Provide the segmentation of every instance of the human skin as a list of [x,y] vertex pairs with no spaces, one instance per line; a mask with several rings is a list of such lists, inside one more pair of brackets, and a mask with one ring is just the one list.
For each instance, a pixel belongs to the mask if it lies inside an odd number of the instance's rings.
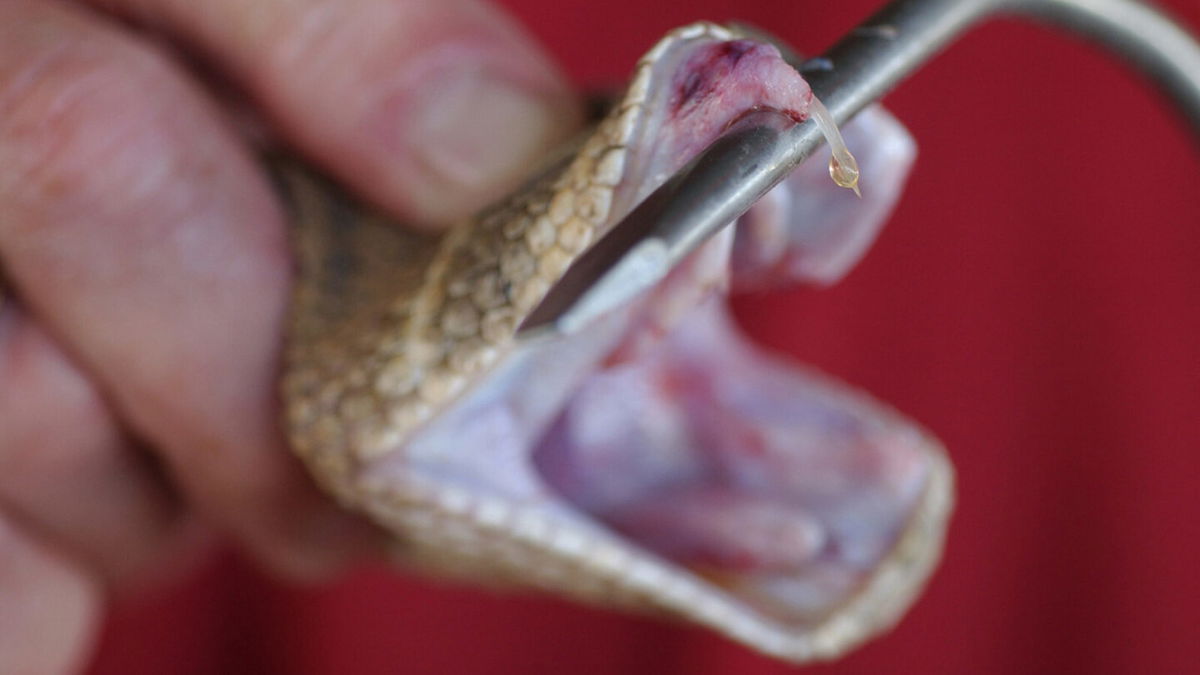
[[436,228],[515,186],[528,162],[576,128],[580,110],[562,77],[520,28],[495,8],[473,0],[265,0],[257,1],[110,0],[89,2],[0,0],[0,262],[16,299],[0,307],[0,672],[56,673],[80,667],[108,598],[187,565],[215,535],[231,538],[274,573],[301,579],[319,578],[376,549],[379,535],[320,495],[286,451],[277,427],[275,374],[291,275],[282,212],[254,156],[267,143],[292,147],[366,198],[417,226]]

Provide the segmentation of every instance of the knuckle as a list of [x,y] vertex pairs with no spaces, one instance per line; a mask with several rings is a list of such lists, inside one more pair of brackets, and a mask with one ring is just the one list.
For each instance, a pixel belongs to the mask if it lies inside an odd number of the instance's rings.
[[[0,173],[0,211],[38,212],[47,208],[66,209],[85,203],[90,208],[115,201],[96,198],[115,193],[130,198],[147,189],[146,179],[155,175],[144,163],[154,155],[147,150],[169,148],[162,139],[179,99],[169,95],[169,70],[162,58],[148,47],[93,37],[75,42],[67,42],[30,57],[0,83],[0,163],[9,169]],[[34,226],[40,218],[16,218],[13,223]]]

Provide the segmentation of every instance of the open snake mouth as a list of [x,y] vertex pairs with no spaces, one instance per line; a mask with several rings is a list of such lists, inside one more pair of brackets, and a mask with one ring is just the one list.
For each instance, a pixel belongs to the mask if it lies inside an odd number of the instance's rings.
[[[723,307],[726,288],[801,282],[831,284],[857,262],[894,204],[914,154],[913,143],[899,123],[881,109],[870,109],[845,131],[860,155],[864,200],[832,185],[824,167],[811,161],[739,222],[707,243],[657,287],[572,336],[526,344],[509,339],[497,357],[450,402],[397,444],[363,462],[356,473],[358,505],[405,536],[412,562],[489,581],[541,586],[588,600],[664,610],[703,623],[762,650],[795,660],[832,656],[893,622],[914,597],[937,557],[950,498],[950,470],[935,440],[888,408],[825,377],[757,347],[740,336]],[[674,32],[641,61],[628,97],[604,124],[625,139],[620,147],[596,148],[597,173],[612,189],[602,197],[611,204],[600,234],[747,111],[774,110],[794,124],[813,113],[811,90],[774,47],[741,38],[720,27],[704,24]]]

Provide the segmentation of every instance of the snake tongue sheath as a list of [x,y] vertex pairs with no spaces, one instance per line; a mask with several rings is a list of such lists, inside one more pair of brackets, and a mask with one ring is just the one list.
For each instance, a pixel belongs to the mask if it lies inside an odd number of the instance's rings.
[[836,196],[805,167],[743,219],[737,236],[727,227],[654,287],[566,339],[516,341],[516,328],[575,258],[739,116],[766,107],[802,121],[808,113],[812,92],[774,49],[709,23],[675,30],[641,59],[627,94],[563,168],[440,237],[411,233],[342,198],[325,182],[295,167],[283,170],[281,184],[294,211],[296,246],[300,263],[284,385],[290,440],[318,480],[339,498],[395,532],[406,564],[483,583],[538,587],[593,602],[675,613],[764,651],[794,661],[831,657],[891,624],[912,600],[937,558],[950,500],[950,470],[935,440],[867,397],[747,344],[725,317],[719,291],[727,287],[731,262],[736,285],[798,280],[831,283],[859,258],[897,197],[914,150],[910,138],[888,114],[871,109],[847,133],[862,143],[861,174],[871,187],[862,203]]

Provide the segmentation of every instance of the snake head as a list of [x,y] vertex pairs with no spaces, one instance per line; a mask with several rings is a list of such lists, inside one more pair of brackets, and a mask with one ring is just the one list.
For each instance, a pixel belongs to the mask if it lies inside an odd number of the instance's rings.
[[914,599],[938,557],[951,500],[952,473],[937,441],[901,416],[863,394],[747,342],[725,315],[725,289],[789,282],[833,283],[862,255],[897,198],[915,148],[896,120],[875,108],[846,130],[848,141],[860,147],[859,174],[871,187],[861,202],[831,184],[822,167],[804,167],[739,223],[714,237],[654,288],[569,337],[531,342],[516,340],[516,328],[575,259],[649,193],[748,111],[773,110],[797,123],[815,112],[811,89],[774,47],[711,23],[674,30],[639,61],[626,96],[561,161],[522,190],[440,237],[413,234],[345,198],[305,171],[284,170],[280,183],[293,207],[301,272],[294,302],[284,390],[290,438],[319,481],[351,508],[362,511],[397,534],[397,558],[410,566],[479,583],[538,588],[595,603],[671,614],[705,625],[764,652],[797,662],[834,656],[892,624]]

